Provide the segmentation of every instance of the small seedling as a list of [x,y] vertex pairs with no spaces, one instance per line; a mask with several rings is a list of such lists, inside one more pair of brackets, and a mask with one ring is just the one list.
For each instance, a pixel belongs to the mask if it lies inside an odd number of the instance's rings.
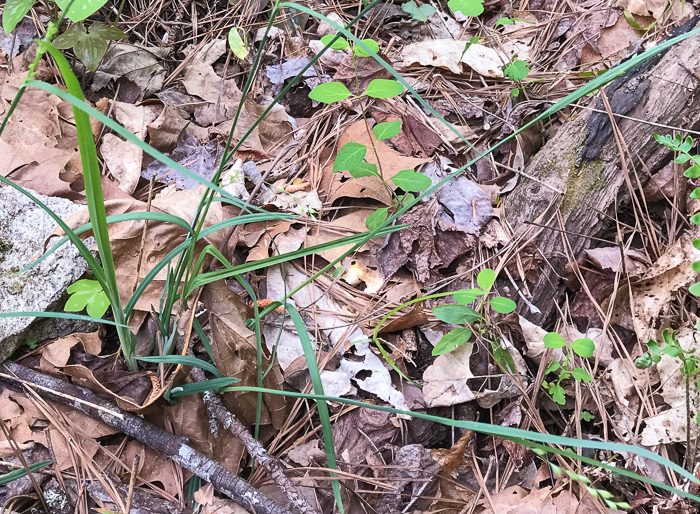
[[[495,280],[496,276],[494,271],[488,268],[481,271],[477,277],[478,288],[466,289],[453,293],[453,298],[457,303],[437,306],[432,310],[434,315],[443,322],[452,324],[469,325],[468,327],[460,327],[452,330],[443,336],[433,349],[432,354],[435,356],[450,352],[469,341],[473,334],[491,344],[494,358],[505,368],[515,371],[515,367],[509,352],[501,344],[499,339],[492,331],[483,314],[484,310],[487,305],[496,312],[507,314],[514,311],[516,307],[516,303],[507,298],[499,296],[488,297]],[[474,309],[468,306],[479,299],[478,305]]]
[[[418,193],[430,187],[433,183],[429,177],[410,169],[400,171],[388,180],[384,179],[375,144],[371,148],[356,142],[348,142],[340,148],[333,164],[333,173],[347,171],[353,178],[376,177],[380,180],[392,198],[392,209],[398,209],[408,201],[413,201],[416,197],[411,193]],[[365,109],[362,101],[365,97],[380,99],[392,98],[404,93],[404,86],[397,81],[382,79],[374,79],[368,85],[365,91],[354,94],[341,82],[328,82],[315,87],[309,94],[310,99],[323,103],[330,104],[352,98],[360,101],[364,118]],[[378,141],[392,138],[398,135],[401,129],[401,120],[377,123],[371,130],[370,139]],[[389,208],[377,208],[366,220],[366,226],[370,231],[380,227],[388,217]],[[343,38],[329,33],[320,40],[333,49],[342,50],[350,48],[350,44]],[[358,45],[352,47],[353,62],[356,74],[355,57],[367,57],[371,55]],[[376,53],[380,46],[373,40],[366,39],[361,42]],[[366,161],[368,150],[374,151],[378,165]],[[397,187],[404,191],[404,195],[397,195],[387,182],[391,182]]]
[[86,29],[82,23],[74,23],[62,34],[56,38],[53,42],[54,47],[60,50],[72,48],[76,57],[92,72],[96,71],[102,59],[106,53],[109,47],[110,41],[118,40],[126,38],[126,34],[117,28],[106,25],[100,22],[94,22]]
[[66,312],[79,312],[86,308],[89,315],[95,318],[101,318],[110,306],[109,300],[105,292],[99,282],[95,280],[81,279],[71,285],[67,288],[67,292],[71,295],[67,301],[64,308]]
[[564,388],[561,383],[571,378],[577,382],[588,382],[592,381],[591,375],[583,368],[573,366],[573,359],[575,354],[583,358],[588,358],[592,357],[595,349],[595,345],[594,341],[588,338],[581,338],[577,339],[570,344],[559,334],[555,332],[549,332],[544,337],[544,345],[548,348],[554,349],[567,348],[567,352],[564,352],[565,359],[563,363],[556,360],[550,362],[545,369],[545,376],[551,373],[556,374],[556,379],[542,381],[542,387],[548,391],[554,401],[560,405],[564,405],[566,401],[566,393]]
[[411,15],[413,19],[424,22],[428,20],[429,16],[435,13],[435,8],[431,5],[427,3],[424,3],[418,6],[415,1],[411,0],[406,2],[401,5],[402,10],[407,13]]
[[245,60],[247,57],[249,52],[246,37],[244,32],[242,38],[239,30],[237,27],[232,27],[229,32],[228,36],[228,40],[229,46],[231,50],[236,57],[241,60]]

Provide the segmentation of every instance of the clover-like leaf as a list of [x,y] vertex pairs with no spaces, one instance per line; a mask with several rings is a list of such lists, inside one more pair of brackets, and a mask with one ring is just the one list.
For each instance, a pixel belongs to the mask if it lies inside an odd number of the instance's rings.
[[394,184],[407,192],[419,192],[426,189],[432,185],[432,180],[428,177],[412,170],[402,170],[392,177]]
[[469,328],[461,327],[452,330],[443,336],[435,346],[432,351],[432,355],[435,356],[451,352],[458,347],[466,343],[470,339],[472,332]]
[[565,390],[559,384],[554,384],[550,387],[549,392],[551,395],[553,400],[560,405],[564,405],[566,401],[566,397]]
[[579,338],[574,341],[571,346],[572,350],[578,355],[584,358],[588,358],[592,357],[595,349],[595,344],[592,339],[586,338]]
[[576,368],[571,370],[571,374],[574,379],[578,381],[589,382],[593,380],[592,376],[588,372],[582,368]]
[[79,312],[86,308],[89,315],[96,318],[101,318],[107,310],[110,304],[106,294],[97,280],[80,279],[67,288],[67,292],[71,295],[67,301],[64,308],[65,312]]
[[446,323],[455,324],[462,324],[471,323],[477,320],[481,317],[476,311],[464,305],[456,304],[449,304],[435,307],[432,311],[435,316],[440,320]]
[[341,36],[336,39],[336,34],[327,34],[321,38],[321,42],[326,46],[330,44],[330,48],[334,50],[344,50],[348,48],[349,44],[347,40]]
[[522,60],[516,60],[508,65],[504,67],[503,71],[505,76],[514,81],[520,81],[525,79],[528,75],[530,71],[529,67],[529,62]]
[[352,94],[345,85],[339,82],[327,82],[329,83],[324,83],[317,86],[309,93],[309,98],[318,102],[330,104],[341,101],[353,95]]
[[498,296],[490,299],[489,302],[490,306],[496,311],[503,314],[507,314],[513,312],[517,307],[516,303],[512,300],[508,298]]
[[368,85],[364,94],[373,98],[385,99],[397,96],[404,92],[404,86],[397,81],[385,79],[373,79]]
[[478,16],[484,12],[483,0],[448,0],[448,7],[454,12],[461,12],[465,16],[469,16],[473,17]]
[[591,421],[595,419],[595,415],[587,411],[581,411],[580,415],[580,419],[587,422]]
[[390,139],[396,136],[400,133],[401,127],[401,120],[397,120],[395,121],[385,122],[376,124],[372,129],[375,136],[378,140]]
[[546,348],[557,349],[566,346],[566,342],[563,337],[559,334],[555,332],[551,332],[544,335],[543,341]]
[[406,2],[401,5],[401,9],[405,12],[411,15],[413,19],[424,22],[436,11],[434,7],[427,3],[423,3],[422,5],[418,6],[414,0],[409,0],[411,1]]

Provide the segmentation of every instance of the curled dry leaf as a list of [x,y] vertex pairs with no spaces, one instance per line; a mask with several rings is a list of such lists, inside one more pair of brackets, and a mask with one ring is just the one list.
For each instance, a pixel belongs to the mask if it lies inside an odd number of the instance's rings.
[[464,51],[468,41],[448,39],[429,39],[407,45],[402,50],[403,66],[409,66],[417,63],[423,66],[431,66],[445,68],[456,74],[466,73],[462,63],[481,75],[491,78],[503,78],[502,67],[510,62],[509,58],[495,50],[477,43],[471,44],[468,49]]
[[474,376],[471,371],[469,362],[474,344],[473,342],[467,342],[450,353],[444,354],[437,357],[432,365],[427,368],[423,375],[424,384],[423,393],[428,407],[440,407],[456,405],[470,401],[476,398],[466,381]]

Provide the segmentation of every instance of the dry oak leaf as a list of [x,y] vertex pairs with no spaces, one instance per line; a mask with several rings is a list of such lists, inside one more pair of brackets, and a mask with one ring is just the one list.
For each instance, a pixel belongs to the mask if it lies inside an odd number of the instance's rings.
[[[347,129],[340,139],[338,145],[339,149],[349,142],[356,142],[366,146],[368,150],[365,158],[367,162],[377,165],[381,163],[381,172],[384,180],[388,181],[400,171],[408,169],[412,170],[418,166],[429,161],[428,159],[415,158],[403,156],[381,141],[376,141],[373,136],[368,135],[364,121],[359,121]],[[386,205],[391,205],[392,201],[391,196],[380,179],[374,176],[357,178],[353,178],[348,171],[333,173],[333,164],[329,163],[324,169],[321,189],[327,192],[329,204],[342,197],[357,198],[370,198],[378,201]],[[376,153],[370,148],[375,145]],[[392,183],[388,182],[391,187],[395,188]]]

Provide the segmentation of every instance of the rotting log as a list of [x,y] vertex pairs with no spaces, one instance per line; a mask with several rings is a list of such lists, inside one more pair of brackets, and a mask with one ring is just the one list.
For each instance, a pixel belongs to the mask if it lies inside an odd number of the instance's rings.
[[[568,260],[564,236],[575,258],[579,258],[591,242],[591,238],[599,235],[611,222],[610,214],[618,200],[629,199],[620,151],[614,135],[607,137],[598,151],[592,151],[586,141],[592,126],[599,125],[602,117],[610,118],[605,112],[606,108],[600,94],[589,105],[603,114],[596,114],[590,109],[584,109],[576,119],[562,126],[555,135],[535,156],[525,170],[525,174],[537,178],[538,182],[522,176],[518,185],[505,200],[505,218],[522,242],[536,235],[532,243],[546,260],[536,271],[536,278],[525,287],[515,276],[520,291],[540,312],[533,312],[525,302],[518,302],[518,312],[534,323],[543,325],[555,310],[565,290],[561,275]],[[620,113],[612,102],[617,90],[626,93],[642,92],[624,115],[614,117],[626,152],[625,161],[630,174],[645,178],[662,168],[671,158],[670,151],[654,141],[653,132],[671,133],[670,126],[694,131],[700,127],[700,82],[696,74],[700,66],[700,36],[696,35],[681,42],[668,50],[658,62],[616,88],[614,82],[604,89],[613,112]],[[501,281],[500,292],[517,301],[519,295],[508,281]],[[636,185],[633,175],[630,180]]]

